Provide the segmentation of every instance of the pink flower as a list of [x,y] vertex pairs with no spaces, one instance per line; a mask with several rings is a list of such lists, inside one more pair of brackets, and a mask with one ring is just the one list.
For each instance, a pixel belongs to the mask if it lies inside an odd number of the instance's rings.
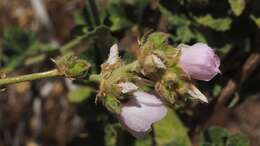
[[208,45],[201,43],[197,43],[191,46],[183,45],[180,46],[181,50],[181,54],[179,63],[182,69],[189,75],[193,78],[199,80],[208,81],[210,80],[221,71],[219,69],[220,63],[220,59]]
[[136,137],[140,137],[143,136],[151,131],[151,125],[156,122],[160,120],[165,116],[167,112],[167,108],[166,108],[161,100],[154,95],[141,91],[135,91],[132,98],[122,106],[121,113],[117,116],[120,122],[132,135]]

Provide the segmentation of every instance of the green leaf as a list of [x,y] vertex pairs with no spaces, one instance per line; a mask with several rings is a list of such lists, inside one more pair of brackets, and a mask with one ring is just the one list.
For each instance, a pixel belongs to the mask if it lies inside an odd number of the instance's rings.
[[92,92],[92,90],[90,88],[86,87],[79,87],[74,90],[71,90],[68,95],[69,100],[74,103],[80,103],[89,97],[90,97],[90,96]]
[[23,29],[16,27],[11,27],[7,29],[4,32],[3,44],[4,48],[6,48],[15,52],[16,53],[24,53],[24,51],[29,49],[32,44],[35,43],[36,40],[34,34],[32,32],[23,30]]
[[105,139],[104,137],[105,141],[105,145],[108,146],[116,146],[117,143],[118,131],[120,127],[120,125],[118,124],[107,124],[105,127]]
[[226,44],[217,50],[219,52],[223,54],[224,55],[225,55],[230,51],[233,46],[233,45],[234,44],[228,43]]
[[250,18],[254,21],[258,28],[260,28],[260,18],[258,16],[258,18],[253,15],[250,15]]
[[120,113],[121,109],[121,104],[116,98],[116,97],[110,95],[106,95],[108,96],[104,97],[104,101],[103,101],[105,106],[110,112],[115,113]]
[[211,127],[205,132],[204,133],[202,145],[203,146],[204,144],[211,143],[217,146],[225,146],[225,140],[228,138],[229,134],[228,136],[228,131],[226,129],[219,127]]
[[190,20],[185,17],[187,16],[181,15],[172,14],[171,12],[161,5],[158,5],[158,7],[163,16],[166,17],[171,27],[172,26],[185,26],[183,25],[187,26],[191,24],[191,21]]
[[232,11],[236,16],[240,16],[244,10],[246,6],[246,4],[245,0],[228,0],[229,3]]
[[74,13],[73,11],[73,17],[75,24],[80,25],[86,25],[86,23],[85,23],[83,15],[82,16],[81,11],[77,11],[77,9]]
[[132,22],[127,19],[123,16],[117,15],[112,15],[110,18],[111,23],[112,21],[112,26],[110,27],[111,31],[118,31],[123,29],[126,28],[130,27],[132,24]]
[[49,44],[42,43],[38,40],[37,40],[35,35],[33,32],[24,30],[22,28],[16,27],[11,27],[4,30],[3,43],[3,48],[4,48],[1,52],[1,56],[0,61],[3,62],[4,66],[1,70],[5,72],[9,72],[18,67],[24,64],[25,59],[31,56],[33,56],[37,54],[37,53],[48,52],[55,50],[56,48]]
[[147,135],[144,137],[142,137],[135,140],[134,146],[151,146],[152,144],[152,139],[151,135]]
[[198,42],[200,42],[207,43],[207,39],[202,32],[198,31],[195,31],[195,37]]
[[177,146],[191,146],[191,143],[187,134],[187,130],[182,123],[175,113],[172,109],[168,109],[168,112],[165,118],[154,124],[154,130],[155,140],[158,146],[168,146],[172,145]]
[[226,146],[250,146],[250,143],[247,137],[241,134],[237,134],[230,136],[227,141]]
[[210,127],[209,129],[204,132],[202,144],[201,142],[200,146],[250,146],[250,143],[247,137],[239,133],[237,134],[231,135],[230,136],[228,132],[225,128],[217,127]]
[[230,29],[231,22],[232,22],[230,18],[227,17],[223,18],[214,18],[209,14],[206,15],[201,17],[197,17],[196,20],[198,23],[204,26],[206,26],[217,31],[226,31]]
[[181,26],[183,27],[179,27],[177,30],[176,36],[172,38],[175,38],[173,39],[182,43],[186,43],[192,41],[190,40],[195,39],[195,35],[194,34],[190,29],[188,26]]
[[123,6],[123,1],[111,0],[109,0],[108,3],[107,9],[108,17],[112,24],[110,28],[111,31],[118,31],[129,27],[132,26],[132,22],[127,19],[125,10],[124,9],[122,6]]

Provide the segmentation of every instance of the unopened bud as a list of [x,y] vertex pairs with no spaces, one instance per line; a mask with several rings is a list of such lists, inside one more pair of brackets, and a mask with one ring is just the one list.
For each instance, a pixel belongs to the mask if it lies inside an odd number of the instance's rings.
[[61,57],[54,61],[56,64],[59,71],[64,74],[64,76],[71,78],[82,78],[86,76],[90,67],[90,65],[86,60],[80,59],[75,56],[71,55],[68,55]]

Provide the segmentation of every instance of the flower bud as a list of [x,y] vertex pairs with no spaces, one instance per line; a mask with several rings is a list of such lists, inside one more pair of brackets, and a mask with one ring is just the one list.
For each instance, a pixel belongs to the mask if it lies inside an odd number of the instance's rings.
[[178,46],[181,50],[181,54],[179,62],[179,64],[184,71],[192,78],[199,80],[208,81],[210,80],[221,71],[219,69],[220,63],[220,59],[208,45],[201,43],[197,43],[191,46],[183,45]]
[[117,117],[122,125],[135,137],[139,137],[143,136],[151,131],[151,125],[156,122],[160,120],[165,116],[167,112],[167,108],[166,108],[161,100],[154,95],[141,91],[137,91],[133,93],[134,98],[133,96],[130,100],[122,105],[121,112]]
[[56,63],[58,70],[62,73],[67,77],[74,78],[82,78],[86,76],[90,67],[90,65],[86,60],[80,59],[75,56],[71,55],[68,55],[61,57],[53,61]]

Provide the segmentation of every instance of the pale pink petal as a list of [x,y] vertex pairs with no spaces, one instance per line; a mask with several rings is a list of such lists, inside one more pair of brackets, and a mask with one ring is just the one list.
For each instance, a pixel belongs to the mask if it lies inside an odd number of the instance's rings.
[[160,99],[155,96],[155,95],[147,93],[148,92],[139,91],[134,92],[133,94],[138,102],[143,104],[150,105],[162,105],[163,103]]
[[[167,108],[162,104],[156,105],[143,104],[142,102],[139,102],[139,98],[132,97],[127,103],[123,104],[121,111],[121,113],[117,116],[120,122],[130,133],[136,137],[139,137],[144,135],[150,132],[152,124],[160,120],[165,116],[167,112]],[[151,96],[150,93],[149,96]]]
[[193,78],[195,79],[207,81],[211,80],[213,77],[219,73],[220,73],[219,68],[220,64],[220,60],[219,58],[210,47],[205,44],[201,43],[197,43],[191,46],[184,46],[180,47],[182,52],[181,55],[179,63],[183,70]]

